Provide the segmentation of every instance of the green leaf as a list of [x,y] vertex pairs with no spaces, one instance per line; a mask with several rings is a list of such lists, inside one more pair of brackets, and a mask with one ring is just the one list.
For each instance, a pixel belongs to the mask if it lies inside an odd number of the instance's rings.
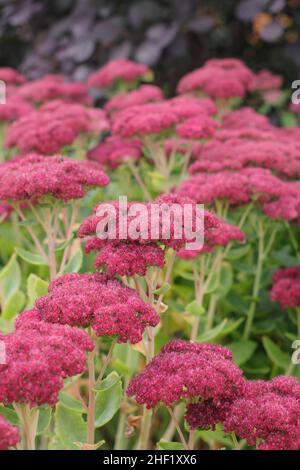
[[40,435],[44,433],[50,425],[52,412],[52,408],[48,406],[44,406],[39,408],[39,415],[37,431],[37,435]]
[[274,364],[283,369],[284,369],[288,366],[291,361],[291,357],[286,353],[282,351],[281,350],[271,339],[265,336],[262,339],[263,345],[267,354],[269,358]]
[[83,260],[83,255],[82,250],[80,247],[74,254],[69,261],[66,266],[64,272],[67,273],[78,272],[81,268]]
[[198,316],[203,315],[205,312],[205,310],[202,304],[199,303],[195,300],[194,300],[186,306],[186,311],[190,313],[191,315]]
[[59,396],[59,400],[61,404],[65,407],[69,409],[77,412],[81,414],[84,413],[86,413],[86,411],[80,401],[75,399],[69,395],[63,392],[60,392]]
[[25,295],[22,291],[18,290],[5,304],[2,313],[2,315],[5,320],[9,320],[16,316],[22,309],[24,305],[26,300],[26,296]]
[[225,297],[230,290],[233,284],[233,271],[230,263],[222,263],[221,270],[220,269],[219,285],[216,294],[219,298],[224,297]]
[[219,285],[220,280],[219,279],[219,273],[214,273],[211,278],[209,283],[205,291],[205,294],[214,293],[212,292],[216,291]]
[[123,398],[122,393],[122,383],[120,379],[119,381],[110,387],[103,390],[98,391],[96,395],[95,414],[95,426],[96,428],[100,427],[104,425],[112,419],[119,409]]
[[121,378],[119,374],[115,371],[113,371],[103,380],[102,381],[99,387],[95,387],[95,390],[99,391],[102,390],[107,390],[109,389],[121,380]]
[[171,285],[168,283],[167,283],[163,285],[159,288],[154,291],[154,294],[160,295],[164,295],[165,294],[171,289]]
[[81,415],[77,411],[71,410],[67,408],[63,405],[59,403],[56,408],[55,417],[55,432],[58,438],[70,449],[78,449],[74,442],[86,442],[87,437],[86,430],[86,424]]
[[228,319],[224,319],[221,324],[220,324],[208,331],[204,333],[197,338],[197,342],[203,342],[210,341],[218,337],[224,328],[227,323]]
[[12,409],[11,408],[0,405],[0,415],[4,416],[10,423],[14,425],[18,425],[20,424],[18,416],[16,412]]
[[226,259],[232,260],[236,260],[241,258],[247,254],[250,250],[251,249],[251,245],[250,244],[246,244],[246,245],[232,249],[230,249],[230,250],[226,256]]
[[21,281],[21,273],[19,265],[16,259],[16,255],[14,254],[3,268],[0,273],[0,300],[2,309],[10,299],[19,289]]
[[17,248],[16,249],[16,253],[25,261],[30,264],[35,265],[48,265],[48,261],[42,256],[38,254],[32,253],[19,247]]
[[67,240],[66,240],[58,245],[55,250],[57,252],[64,250],[67,246],[69,246],[72,241],[73,241],[74,237],[74,233],[72,233],[71,237]]
[[233,355],[234,362],[239,366],[247,362],[251,357],[255,351],[257,347],[257,343],[253,341],[249,340],[241,340],[243,341],[239,341],[228,344],[227,346],[231,351]]
[[28,276],[27,283],[27,294],[29,301],[27,305],[27,308],[31,308],[33,305],[36,299],[48,293],[48,282],[45,281],[36,275],[32,273]]
[[158,449],[161,450],[184,450],[184,447],[182,443],[178,442],[171,442],[161,439],[157,444]]

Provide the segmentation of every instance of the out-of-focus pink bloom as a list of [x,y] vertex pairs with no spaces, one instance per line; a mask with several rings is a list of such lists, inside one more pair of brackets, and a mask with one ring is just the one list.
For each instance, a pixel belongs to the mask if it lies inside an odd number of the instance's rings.
[[17,95],[15,96],[9,96],[5,104],[0,104],[0,122],[10,122],[15,120],[21,117],[26,116],[34,110],[33,106],[23,99]]
[[133,106],[140,105],[151,102],[162,101],[164,98],[162,90],[158,87],[153,85],[142,85],[137,89],[133,91],[125,93],[121,93],[116,95],[109,100],[105,106],[105,108],[109,113],[122,110]]
[[102,67],[97,71],[89,76],[88,80],[88,84],[90,87],[101,88],[106,88],[112,85],[117,81],[119,81],[127,83],[131,83],[139,79],[143,79],[151,70],[145,65],[134,62],[129,60],[123,59],[117,59],[109,62]]
[[60,99],[66,102],[74,102],[88,105],[92,104],[92,100],[88,93],[87,87],[83,83],[77,82],[69,82],[65,81],[65,77],[61,75],[56,75],[46,75],[43,77],[26,83],[17,91],[20,96],[28,101],[39,104],[52,100]]
[[253,75],[253,79],[250,85],[250,90],[253,91],[258,91],[263,92],[271,90],[276,90],[282,87],[283,78],[282,77],[278,75],[274,75],[270,70],[264,69],[257,73],[258,74]]
[[271,292],[271,296],[273,300],[279,302],[282,308],[289,308],[300,307],[300,265],[292,268],[281,269],[275,272],[273,276],[273,284]]
[[12,68],[8,67],[0,67],[0,80],[2,80],[7,85],[20,85],[27,81],[26,80],[25,76],[21,74],[16,70]]
[[214,136],[216,129],[221,125],[217,121],[205,115],[189,118],[184,122],[176,126],[176,132],[181,138],[186,139],[206,139],[210,138]]
[[137,139],[130,139],[126,140],[117,136],[111,136],[104,141],[99,144],[88,152],[87,156],[89,160],[95,161],[103,165],[106,165],[110,168],[117,168],[119,165],[127,160],[132,160],[136,161],[140,158],[142,149],[142,143]]
[[0,451],[7,450],[11,447],[13,447],[17,445],[20,441],[19,429],[13,426],[4,419],[4,417],[0,415]]

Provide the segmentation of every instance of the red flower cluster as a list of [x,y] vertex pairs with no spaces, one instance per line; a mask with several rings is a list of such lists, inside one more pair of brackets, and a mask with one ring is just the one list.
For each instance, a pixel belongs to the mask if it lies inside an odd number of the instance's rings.
[[176,132],[181,138],[186,139],[207,139],[214,136],[216,130],[219,126],[218,122],[210,117],[205,115],[199,116],[188,119],[184,122],[176,126]]
[[273,286],[271,292],[271,296],[273,300],[279,302],[282,308],[287,308],[300,307],[300,265],[292,268],[281,269],[275,272],[273,276]]
[[83,83],[77,82],[66,82],[65,77],[61,75],[53,75],[46,75],[43,77],[26,83],[18,90],[18,94],[23,98],[31,102],[39,104],[52,100],[60,99],[66,102],[73,102],[90,105],[92,101],[88,94],[88,89]]
[[300,450],[300,439],[299,435],[300,419],[300,382],[295,378],[284,376],[279,376],[268,382],[260,381],[251,381],[246,383],[243,396],[235,400],[224,422],[224,428],[226,432],[235,432],[236,435],[247,440],[248,444],[252,446],[257,445],[259,450]]
[[140,298],[136,291],[126,286],[118,280],[103,274],[81,274],[71,273],[58,278],[51,282],[47,295],[40,298],[36,301],[35,310],[26,312],[19,317],[19,323],[34,318],[47,322],[64,324],[85,327],[91,325],[97,336],[117,336],[119,343],[129,341],[134,344],[141,341],[146,326],[156,326],[159,322],[159,317],[154,309]]
[[16,331],[0,338],[5,343],[6,355],[6,364],[0,365],[0,401],[6,404],[17,403],[29,403],[32,407],[47,404],[54,406],[58,400],[58,393],[63,388],[63,379],[85,372],[85,351],[93,351],[94,345],[85,332],[79,329],[58,325],[51,325],[28,316],[17,321]]
[[20,437],[18,429],[9,423],[0,415],[0,451],[7,450],[11,447],[16,446],[19,442],[20,441]]
[[60,199],[66,202],[71,199],[84,197],[87,187],[96,186],[104,186],[108,184],[109,180],[107,176],[99,165],[89,162],[85,162],[59,156],[46,157],[34,154],[24,157],[20,157],[0,165],[0,199],[20,201],[25,200],[36,200],[46,195],[50,195],[55,198]]
[[180,81],[177,88],[179,93],[201,92],[214,99],[222,99],[245,96],[253,80],[253,74],[250,69],[247,68],[244,63],[237,59],[213,59],[206,62],[204,66],[184,76]]
[[135,161],[139,159],[141,155],[142,151],[142,146],[141,142],[137,139],[127,139],[127,140],[117,136],[111,136],[101,143],[89,151],[87,155],[88,159],[95,161],[103,165],[107,165],[108,167],[113,169],[118,167],[121,163],[129,159]]
[[106,103],[105,108],[110,113],[122,110],[133,106],[140,105],[151,102],[161,101],[164,97],[162,91],[159,87],[152,85],[142,85],[137,89],[133,91],[125,93],[121,93],[114,96]]
[[6,147],[11,147],[16,146],[22,153],[35,152],[42,154],[52,154],[58,152],[66,145],[71,145],[80,134],[97,134],[109,129],[109,124],[104,112],[100,109],[88,108],[75,104],[66,104],[60,101],[55,101],[47,104],[38,111],[33,111],[27,116],[21,118],[9,127],[5,143]]
[[160,401],[170,407],[182,399],[189,400],[200,399],[204,401],[212,401],[216,405],[222,404],[223,401],[231,400],[239,396],[244,385],[244,381],[241,370],[237,368],[233,362],[230,351],[224,347],[208,343],[192,343],[180,340],[170,342],[163,347],[161,351],[146,367],[144,371],[132,379],[127,390],[128,395],[135,396],[136,402],[146,404],[148,408],[154,408]]

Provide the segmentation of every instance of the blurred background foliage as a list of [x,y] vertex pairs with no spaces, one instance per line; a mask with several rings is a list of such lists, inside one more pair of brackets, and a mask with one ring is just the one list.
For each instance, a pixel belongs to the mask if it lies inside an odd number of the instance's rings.
[[112,0],[0,0],[0,66],[16,66],[31,79],[52,72],[59,72],[76,79],[85,79],[89,73],[112,58],[126,57],[145,63],[154,68],[158,82],[164,86],[167,82],[171,92],[178,80],[184,73],[200,66],[207,58],[235,56],[243,59],[255,70],[268,68],[285,76],[286,84],[298,78],[300,65],[300,0],[130,0],[126,1]]

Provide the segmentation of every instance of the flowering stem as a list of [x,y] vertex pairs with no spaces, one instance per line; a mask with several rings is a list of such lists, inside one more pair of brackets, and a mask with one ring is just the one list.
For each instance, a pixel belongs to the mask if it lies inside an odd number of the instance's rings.
[[88,352],[88,390],[89,394],[88,403],[87,428],[87,444],[94,444],[95,438],[95,425],[94,427],[95,419],[95,400],[96,396],[95,391],[95,362],[94,364],[95,356],[95,350]]
[[175,415],[172,409],[168,407],[168,410],[174,423],[179,436],[182,443],[185,449],[185,450],[189,450],[189,446],[184,436],[179,424]]
[[258,224],[258,257],[254,282],[252,294],[252,301],[249,308],[243,336],[244,340],[248,339],[250,335],[254,319],[258,294],[259,292],[262,273],[264,257],[264,250],[265,236],[262,219],[259,219]]
[[39,414],[39,410],[30,408],[29,404],[19,404],[15,403],[14,408],[19,418],[21,425],[22,442],[22,446],[23,450],[35,450],[35,441],[37,429]]
[[234,446],[234,450],[240,450],[240,445],[234,432],[232,434],[231,432],[231,436]]
[[149,447],[149,440],[151,428],[152,420],[152,410],[147,408],[145,404],[143,407],[143,413],[141,425],[141,430],[139,438],[138,446],[138,450],[147,450]]
[[101,369],[98,377],[95,383],[95,386],[98,387],[100,386],[107,368],[111,361],[114,348],[116,344],[117,340],[115,339],[113,339],[108,353],[105,359],[104,360],[103,365]]
[[[114,449],[117,450],[122,450],[127,448],[127,443],[124,438],[126,422],[126,414],[121,407],[115,442]],[[127,350],[126,361],[125,365],[127,366],[128,370],[130,370],[132,366],[132,349],[130,345],[128,345]],[[124,382],[124,390],[127,390],[129,382],[130,376],[131,375],[127,374],[126,375]]]

